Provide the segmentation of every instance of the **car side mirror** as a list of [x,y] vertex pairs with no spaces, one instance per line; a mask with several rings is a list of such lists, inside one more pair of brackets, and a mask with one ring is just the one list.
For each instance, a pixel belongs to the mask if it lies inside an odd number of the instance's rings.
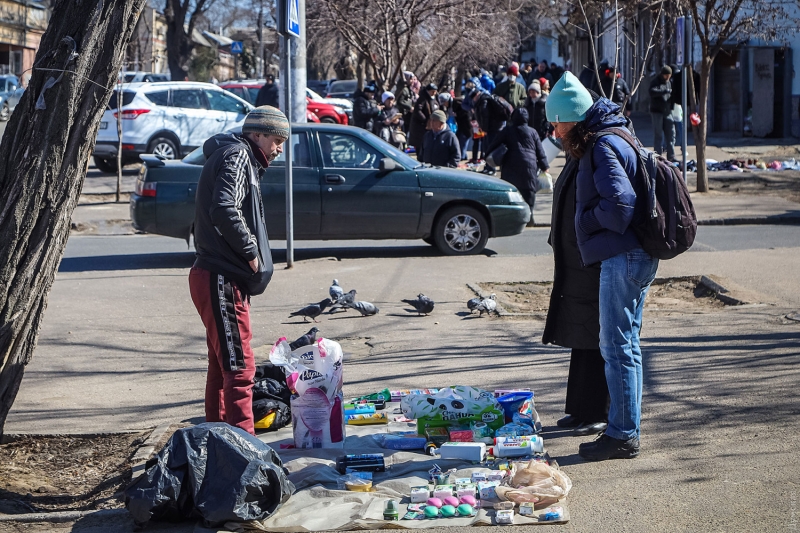
[[390,158],[381,158],[379,165],[379,169],[381,173],[388,173],[397,170],[401,170],[402,168],[394,159]]

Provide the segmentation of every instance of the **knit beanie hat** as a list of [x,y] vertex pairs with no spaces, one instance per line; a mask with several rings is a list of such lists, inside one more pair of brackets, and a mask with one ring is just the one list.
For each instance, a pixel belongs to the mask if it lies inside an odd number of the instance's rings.
[[287,117],[278,109],[272,106],[264,105],[251,110],[245,118],[242,128],[242,133],[258,133],[266,135],[274,135],[284,139],[288,139],[290,135],[290,126]]
[[572,72],[565,72],[552,89],[546,101],[546,116],[548,121],[553,123],[568,122],[579,122],[584,120],[587,112],[593,104],[593,100],[589,92]]
[[666,65],[662,67],[660,72],[662,76],[663,75],[671,75],[674,73],[673,72],[670,66]]
[[514,64],[513,64],[507,69],[508,74],[515,76],[519,76],[519,71],[518,67]]
[[541,92],[542,92],[540,83],[538,81],[534,81],[530,83],[531,84],[527,87],[527,91],[535,90],[537,92],[541,94]]
[[395,96],[392,92],[388,91],[385,91],[382,95],[382,102],[385,103],[389,98],[393,99],[396,97]]
[[447,122],[447,117],[443,110],[436,110],[431,116],[431,118],[436,120],[444,124],[448,123]]

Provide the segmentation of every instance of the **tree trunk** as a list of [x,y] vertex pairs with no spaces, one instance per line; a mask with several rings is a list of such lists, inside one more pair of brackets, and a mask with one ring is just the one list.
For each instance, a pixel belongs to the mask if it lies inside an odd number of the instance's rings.
[[[62,0],[56,2],[49,25],[41,40],[29,85],[7,125],[0,149],[0,436],[21,382],[25,367],[32,357],[50,290],[68,238],[71,217],[81,190],[100,121],[115,84],[124,53],[146,0]],[[67,70],[62,73],[46,69]]]
[[708,192],[708,178],[705,160],[708,126],[707,122],[708,114],[707,110],[708,102],[708,93],[711,70],[714,61],[704,54],[701,61],[700,78],[699,107],[700,125],[694,131],[695,135],[697,170],[697,192]]
[[193,51],[193,43],[191,39],[191,35],[187,35],[184,25],[186,18],[186,11],[181,4],[180,0],[167,0],[164,14],[167,24],[166,47],[168,66],[172,81],[183,81],[187,78],[189,62]]

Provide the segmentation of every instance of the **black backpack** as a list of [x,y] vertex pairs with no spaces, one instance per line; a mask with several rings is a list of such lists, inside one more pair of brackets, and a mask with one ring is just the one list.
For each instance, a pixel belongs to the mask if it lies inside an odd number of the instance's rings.
[[692,246],[697,232],[697,219],[688,189],[678,169],[661,156],[643,148],[629,132],[621,128],[611,128],[598,132],[595,136],[595,143],[601,136],[616,135],[622,138],[632,147],[639,157],[637,176],[641,176],[647,197],[637,199],[633,224],[634,231],[643,249],[656,259],[671,259],[684,252]]
[[504,98],[500,96],[493,94],[491,97],[491,105],[493,112],[505,121],[510,120],[512,114],[515,108]]

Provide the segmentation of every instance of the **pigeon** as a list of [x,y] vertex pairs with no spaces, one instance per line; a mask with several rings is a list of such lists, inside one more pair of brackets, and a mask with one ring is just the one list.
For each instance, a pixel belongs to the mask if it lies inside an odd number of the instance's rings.
[[329,289],[329,293],[330,297],[333,302],[337,302],[344,293],[343,289],[339,285],[337,279],[334,279],[332,284]]
[[289,315],[291,317],[298,316],[302,316],[305,323],[306,318],[310,318],[316,323],[316,317],[320,315],[324,310],[327,307],[332,304],[331,299],[327,298],[316,304],[312,304],[307,306],[303,308],[298,311],[294,312]]
[[291,350],[293,351],[299,348],[313,344],[317,338],[318,328],[312,327],[308,332],[289,344]]
[[427,315],[433,311],[434,307],[434,301],[429,298],[420,292],[416,300],[405,299],[401,301],[415,308],[418,314],[423,314]]
[[354,302],[357,291],[355,289],[343,294],[335,302],[329,311],[329,314],[333,312],[335,309],[344,308],[345,312],[347,307]]
[[470,299],[467,303],[467,306],[470,311],[471,315],[475,309],[476,310],[480,304],[482,300],[482,299],[478,297]]
[[379,313],[379,309],[373,304],[369,302],[363,301],[356,301],[346,305],[347,307],[352,308],[360,312],[362,316],[371,316]]
[[496,302],[496,296],[493,292],[488,298],[483,299],[480,303],[476,308],[479,312],[479,315],[481,315],[485,312],[488,314],[496,310],[497,305]]

